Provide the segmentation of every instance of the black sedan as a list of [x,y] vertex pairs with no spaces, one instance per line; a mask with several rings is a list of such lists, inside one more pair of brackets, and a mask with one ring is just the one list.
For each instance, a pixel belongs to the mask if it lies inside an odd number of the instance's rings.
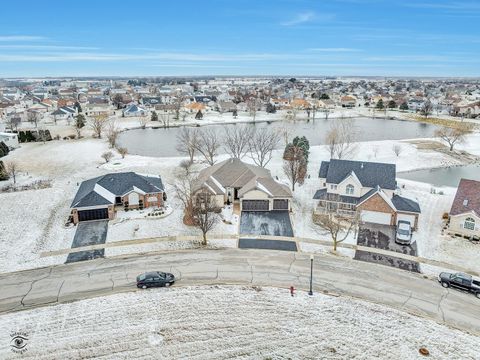
[[144,289],[151,287],[166,287],[170,286],[175,282],[175,278],[173,274],[169,273],[162,272],[156,271],[151,272],[147,272],[138,276],[137,277],[137,287]]

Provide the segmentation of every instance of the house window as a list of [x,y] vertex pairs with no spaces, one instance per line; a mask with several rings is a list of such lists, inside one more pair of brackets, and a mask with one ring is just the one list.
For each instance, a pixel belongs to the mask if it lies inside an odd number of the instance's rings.
[[353,195],[354,193],[354,186],[350,184],[346,186],[346,194],[349,195]]
[[470,230],[475,230],[475,221],[474,219],[469,217],[470,218],[466,218],[464,224],[464,228]]
[[332,190],[336,190],[337,189],[337,185],[333,184],[330,185],[330,186]]

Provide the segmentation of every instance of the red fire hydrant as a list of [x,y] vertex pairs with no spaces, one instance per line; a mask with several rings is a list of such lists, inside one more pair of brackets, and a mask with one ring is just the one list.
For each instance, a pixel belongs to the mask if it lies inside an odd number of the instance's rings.
[[290,293],[292,297],[295,295],[295,290],[294,286],[290,286]]

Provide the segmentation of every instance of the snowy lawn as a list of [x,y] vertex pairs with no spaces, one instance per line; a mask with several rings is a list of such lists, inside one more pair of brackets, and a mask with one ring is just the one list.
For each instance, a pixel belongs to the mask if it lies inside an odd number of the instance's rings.
[[247,359],[288,358],[300,359],[311,358],[334,359],[421,359],[419,348],[427,348],[432,359],[475,359],[480,355],[478,346],[479,338],[445,326],[386,307],[358,300],[315,294],[312,298],[302,291],[292,298],[288,290],[272,288],[222,287],[215,286],[159,289],[120,294],[20,312],[0,316],[0,336],[3,340],[0,350],[0,358],[18,358],[10,351],[9,336],[14,330],[28,333],[27,349],[21,359],[78,359],[83,358],[122,359],[140,358],[149,359],[219,359],[232,358]]

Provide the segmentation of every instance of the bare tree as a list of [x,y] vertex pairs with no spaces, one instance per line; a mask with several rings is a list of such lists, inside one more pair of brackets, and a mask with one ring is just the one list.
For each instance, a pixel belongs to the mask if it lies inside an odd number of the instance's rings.
[[114,154],[110,151],[106,152],[104,152],[101,156],[105,161],[105,163],[107,163],[113,158]]
[[187,225],[194,225],[193,214],[193,209],[194,189],[195,177],[191,172],[188,166],[186,171],[183,167],[184,172],[176,176],[175,182],[172,185],[176,193],[176,197],[180,200],[183,205],[184,209],[184,213],[183,222]]
[[38,123],[40,119],[40,115],[38,112],[34,111],[28,111],[27,114],[27,118],[30,123],[34,123],[36,128],[38,127]]
[[164,112],[160,112],[158,117],[162,123],[164,128],[168,128],[170,126],[170,122],[171,114],[169,111],[162,111]]
[[205,190],[201,190],[195,194],[195,199],[192,213],[194,224],[202,233],[203,240],[202,245],[207,246],[207,233],[213,229],[219,221],[219,214],[218,216],[219,209],[215,201],[215,197],[209,191]]
[[439,129],[435,131],[435,136],[439,138],[448,144],[450,151],[453,151],[454,147],[457,143],[461,143],[465,141],[466,136],[473,131],[473,124],[465,122],[460,122],[451,127],[444,126]]
[[278,133],[271,131],[266,128],[261,128],[253,132],[249,139],[249,146],[250,156],[256,165],[265,168],[270,161],[272,157],[272,153],[278,144],[280,140],[280,136]]
[[18,127],[21,123],[21,118],[19,117],[10,116],[7,121],[7,123],[11,131],[18,131]]
[[307,163],[303,149],[299,146],[291,145],[287,145],[287,147],[284,156],[284,163],[283,168],[284,172],[290,181],[292,185],[292,191],[295,191],[295,186],[298,182],[299,185],[303,184],[307,171]]
[[16,184],[16,178],[19,172],[20,171],[18,166],[17,163],[13,162],[14,161],[9,161],[4,164],[5,170],[8,175],[13,179],[13,183]]
[[255,122],[256,116],[260,103],[257,97],[250,97],[252,98],[248,99],[246,103],[250,116],[252,116],[254,122]]
[[233,158],[242,159],[246,155],[249,150],[249,143],[252,136],[253,132],[252,128],[245,126],[236,126],[231,129],[225,127],[225,135],[223,145],[226,152],[228,154]]
[[433,109],[433,105],[429,99],[427,99],[422,105],[420,109],[421,114],[426,118],[431,114]]
[[107,130],[107,139],[111,148],[115,148],[117,140],[120,133],[120,130],[115,120],[111,119],[108,123]]
[[142,116],[139,118],[139,122],[141,129],[145,129],[146,127],[146,123],[147,125],[148,120],[147,116]]
[[101,138],[103,132],[107,124],[107,116],[103,115],[95,115],[90,118],[90,124],[89,124],[93,131],[94,132],[94,136],[98,138]]
[[176,148],[179,153],[183,155],[187,155],[189,158],[189,160],[192,164],[193,162],[196,150],[198,147],[199,137],[198,130],[186,127],[181,127],[178,133],[177,138],[177,144]]
[[119,147],[118,146],[117,151],[121,156],[123,160],[124,159],[128,152],[128,149],[125,147]]
[[175,120],[179,120],[180,118],[180,113],[183,106],[183,104],[185,100],[185,96],[181,94],[177,94],[174,98],[172,104],[174,112],[174,118]]
[[394,144],[392,147],[392,149],[396,156],[399,157],[399,156],[403,150],[403,147],[399,144]]
[[221,142],[216,131],[211,128],[209,129],[205,129],[201,131],[198,131],[198,140],[195,148],[204,158],[207,163],[211,166],[215,164],[215,158],[218,154],[218,150],[221,146]]
[[359,216],[357,211],[353,217],[342,216],[333,212],[331,212],[324,214],[316,214],[314,222],[319,225],[330,234],[333,242],[333,251],[337,251],[337,245],[347,239],[352,230],[356,229],[358,225],[359,221]]
[[326,142],[329,148],[331,158],[343,159],[351,156],[357,149],[357,145],[354,141],[356,137],[356,134],[353,121],[350,119],[338,119],[331,123],[330,129],[326,135]]

